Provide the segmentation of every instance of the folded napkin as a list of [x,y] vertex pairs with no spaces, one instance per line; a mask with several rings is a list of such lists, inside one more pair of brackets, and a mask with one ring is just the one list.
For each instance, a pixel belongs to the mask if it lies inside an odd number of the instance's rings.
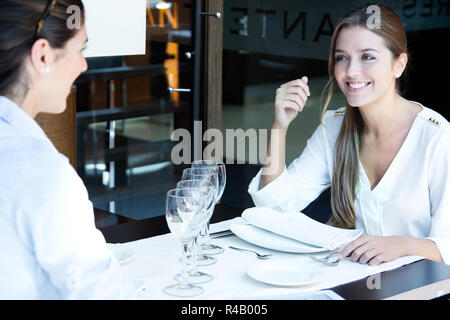
[[305,243],[330,250],[333,250],[344,247],[349,243],[362,235],[363,231],[358,229],[353,230],[337,228],[315,221],[304,214],[300,212],[280,212],[267,207],[255,207],[244,210],[242,217],[247,223],[283,236],[289,238]]

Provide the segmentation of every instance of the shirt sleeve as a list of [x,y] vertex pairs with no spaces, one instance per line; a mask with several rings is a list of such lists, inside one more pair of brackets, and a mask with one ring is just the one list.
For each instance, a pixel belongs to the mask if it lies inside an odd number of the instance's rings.
[[[101,232],[95,228],[95,224],[92,204],[88,197],[87,191],[82,181],[65,157],[55,153],[49,160],[49,156],[37,156],[38,159],[48,159],[43,164],[40,160],[23,173],[27,176],[26,180],[33,190],[25,202],[28,206],[20,208],[17,218],[17,228],[29,249],[33,251],[38,265],[44,270],[55,287],[59,292],[62,299],[124,299],[135,298],[133,286],[108,248]],[[35,184],[39,181],[40,185]]]
[[301,211],[320,195],[324,190],[330,187],[331,183],[331,178],[330,169],[327,161],[331,156],[332,151],[328,139],[325,125],[330,114],[326,114],[324,120],[324,124],[320,124],[312,135],[308,140],[305,148],[301,155],[290,164],[277,179],[274,180],[261,189],[259,188],[262,171],[261,169],[250,183],[248,191],[254,202],[255,206],[266,206],[281,211]]
[[442,136],[434,149],[434,153],[430,155],[429,183],[430,206],[432,219],[430,233],[428,238],[435,242],[445,263],[450,265],[450,134],[450,130],[443,129],[445,134]]

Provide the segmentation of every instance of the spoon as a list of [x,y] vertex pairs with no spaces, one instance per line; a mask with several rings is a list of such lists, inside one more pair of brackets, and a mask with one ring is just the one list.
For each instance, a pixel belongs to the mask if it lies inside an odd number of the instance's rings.
[[271,254],[261,254],[255,251],[247,249],[239,248],[231,246],[229,246],[229,248],[240,251],[244,251],[249,252],[256,254],[257,258],[260,259],[267,259],[271,257],[273,255]]
[[329,266],[337,266],[341,260],[339,256],[339,252],[336,252],[336,251],[326,256],[321,258],[313,256],[309,256],[310,258],[314,260],[322,263]]

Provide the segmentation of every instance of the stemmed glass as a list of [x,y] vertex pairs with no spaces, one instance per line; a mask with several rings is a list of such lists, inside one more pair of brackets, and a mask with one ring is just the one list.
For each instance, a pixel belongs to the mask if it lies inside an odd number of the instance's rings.
[[[203,199],[203,208],[202,206],[203,218],[202,225],[206,224],[209,211],[214,202],[215,189],[212,183],[208,181],[198,180],[182,180],[177,183],[177,189],[185,188],[193,190],[196,196]],[[198,244],[199,232],[194,239],[191,249],[191,268],[188,272],[189,279],[191,283],[197,284],[210,282],[213,278],[213,276],[209,274],[202,272],[198,270],[197,257]],[[175,278],[178,280],[181,276],[181,274],[177,274]]]
[[[218,192],[214,206],[219,202],[223,194],[226,184],[226,171],[225,164],[221,162],[214,160],[197,160],[192,163],[192,168],[202,168],[205,170],[209,170],[213,172],[217,172],[218,176]],[[225,250],[222,247],[212,244],[210,239],[209,232],[209,219],[202,233],[203,235],[201,247],[204,254],[208,255],[212,255],[221,253]]]
[[204,198],[199,198],[195,191],[190,189],[172,189],[168,191],[166,198],[166,212],[165,214],[169,229],[176,238],[181,241],[183,250],[181,260],[182,269],[179,283],[165,287],[164,291],[170,295],[186,297],[198,295],[204,292],[202,287],[191,284],[187,273],[188,269],[187,264],[188,249],[190,244],[199,232],[204,220],[204,214],[202,210]]
[[[207,181],[212,183],[214,187],[213,202],[206,212],[206,222],[209,221],[213,213],[219,188],[218,174],[206,168],[191,168],[183,170],[182,180],[198,180]],[[202,249],[197,257],[197,264],[202,266],[209,265],[216,263],[216,259],[205,254]],[[203,227],[200,232],[200,238],[202,239],[204,236],[204,232],[207,228],[207,222]]]

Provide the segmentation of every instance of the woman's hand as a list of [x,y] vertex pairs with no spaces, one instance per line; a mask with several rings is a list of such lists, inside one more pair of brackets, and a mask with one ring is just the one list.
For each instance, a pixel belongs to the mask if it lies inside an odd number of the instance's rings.
[[275,108],[274,123],[273,127],[283,129],[287,129],[292,120],[297,116],[298,112],[302,111],[310,93],[308,85],[308,78],[305,76],[300,79],[294,80],[284,84],[276,90]]
[[399,236],[378,236],[364,235],[348,244],[341,252],[340,256],[341,258],[350,257],[351,260],[355,262],[357,261],[363,264],[369,263],[372,265],[377,265],[383,262],[389,262],[407,254],[407,238]]

